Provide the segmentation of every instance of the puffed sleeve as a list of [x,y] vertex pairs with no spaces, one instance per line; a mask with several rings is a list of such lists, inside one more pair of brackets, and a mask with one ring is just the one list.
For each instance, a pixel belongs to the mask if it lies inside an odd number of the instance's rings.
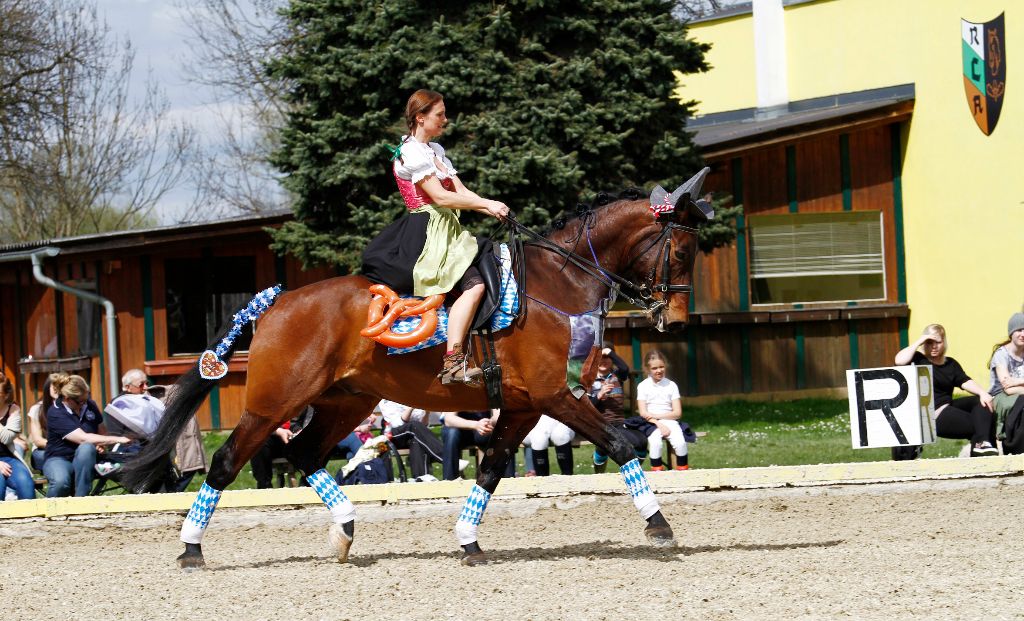
[[437,157],[444,165],[448,172],[448,176],[457,176],[458,172],[453,165],[450,159],[446,155],[444,148],[438,143],[431,142],[429,145]]
[[431,174],[436,174],[437,171],[429,150],[419,143],[411,140],[404,143],[401,148],[401,156],[395,163],[395,173],[399,178],[410,181],[415,184]]

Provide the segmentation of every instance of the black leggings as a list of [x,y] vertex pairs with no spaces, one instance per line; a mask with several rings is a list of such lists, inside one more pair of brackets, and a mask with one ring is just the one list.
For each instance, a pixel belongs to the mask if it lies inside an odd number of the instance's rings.
[[429,473],[431,469],[431,462],[443,463],[443,445],[440,439],[421,422],[414,420],[409,420],[406,424],[391,428],[392,442],[399,449],[409,449],[409,456],[408,460],[413,477],[418,477]]
[[950,404],[941,411],[936,420],[936,432],[939,437],[954,439],[969,439],[973,443],[988,441],[995,447],[996,419],[995,415],[981,404],[977,395],[953,400]]
[[[573,475],[573,451],[571,442],[563,445],[555,445],[555,451],[556,459],[562,475]],[[537,476],[550,476],[550,465],[548,451],[545,447],[545,449],[532,449],[534,470]]]

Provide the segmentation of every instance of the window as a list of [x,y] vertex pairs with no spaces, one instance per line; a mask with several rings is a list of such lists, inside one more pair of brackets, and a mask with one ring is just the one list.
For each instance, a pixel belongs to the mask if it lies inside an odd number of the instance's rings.
[[[79,349],[80,353],[91,356],[98,355],[100,350],[100,337],[101,333],[100,322],[100,317],[103,312],[103,308],[100,304],[75,296]],[[69,284],[79,289],[93,293],[97,291],[95,279],[81,280]]]
[[771,304],[885,299],[885,287],[881,213],[877,211],[749,216],[751,300],[755,304]]
[[[215,257],[203,259],[174,259],[165,261],[168,350],[170,354],[196,354],[205,350],[230,327],[232,316],[255,295],[255,261],[253,257]],[[251,328],[246,328],[236,342],[236,351],[247,350],[251,339]]]

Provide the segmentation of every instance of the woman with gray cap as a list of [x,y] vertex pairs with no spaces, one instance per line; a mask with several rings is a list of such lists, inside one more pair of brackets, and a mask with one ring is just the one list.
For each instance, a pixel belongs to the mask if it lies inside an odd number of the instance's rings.
[[995,411],[1001,420],[1013,406],[1017,398],[1024,393],[1024,313],[1019,312],[1012,315],[1007,323],[1008,339],[996,345],[989,363],[992,384],[989,392],[993,397]]

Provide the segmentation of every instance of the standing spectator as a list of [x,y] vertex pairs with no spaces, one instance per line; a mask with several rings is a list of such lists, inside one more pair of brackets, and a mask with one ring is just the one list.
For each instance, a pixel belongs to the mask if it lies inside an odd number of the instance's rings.
[[398,449],[409,448],[410,469],[414,478],[428,474],[431,468],[431,462],[443,464],[444,447],[442,441],[422,422],[428,418],[425,410],[417,409],[387,400],[381,400],[378,406],[382,415],[384,433],[389,434],[392,442]]
[[575,438],[575,433],[566,425],[546,415],[542,415],[534,428],[523,441],[525,448],[527,467],[527,476],[548,476],[550,472],[550,465],[548,461],[548,443],[553,444],[555,448],[556,459],[563,475],[573,475],[573,454],[571,441]]
[[44,383],[42,389],[42,398],[28,410],[29,428],[29,438],[32,446],[30,464],[36,470],[42,472],[45,459],[45,450],[47,442],[46,414],[58,396],[52,380],[59,374],[51,374]]
[[1009,319],[1007,328],[1008,332],[1007,340],[995,345],[989,362],[991,385],[989,392],[993,398],[994,410],[1001,420],[1005,417],[1024,390],[1024,313],[1015,313]]
[[651,462],[651,469],[655,471],[665,470],[661,458],[662,438],[667,438],[676,455],[676,470],[689,470],[687,441],[679,421],[681,414],[681,399],[677,385],[666,377],[666,363],[664,355],[659,350],[651,350],[645,357],[645,366],[649,376],[637,386],[637,406],[640,417],[655,425],[656,429],[648,434],[648,446]]
[[[920,337],[912,344],[898,352],[895,357],[895,365],[931,365],[933,369],[935,423],[937,435],[944,438],[971,440],[971,456],[986,456],[999,454],[995,444],[996,420],[992,412],[993,397],[966,374],[957,360],[946,355],[947,347],[945,328],[937,323],[926,326]],[[954,388],[961,388],[976,396],[953,399]]]
[[51,381],[59,395],[46,414],[47,442],[45,453],[44,473],[49,483],[47,497],[69,496],[73,487],[75,496],[88,496],[94,477],[98,446],[132,442],[128,437],[105,435],[102,417],[96,404],[90,398],[90,389],[83,377],[76,375],[56,374]]
[[0,501],[4,500],[8,486],[13,489],[18,499],[32,499],[34,495],[34,487],[31,473],[27,465],[23,462],[24,446],[20,446],[16,441],[24,441],[19,437],[22,427],[22,417],[20,408],[14,401],[14,391],[12,383],[5,377],[0,376]]
[[[442,433],[443,447],[443,476],[446,481],[458,478],[465,462],[460,459],[461,451],[470,446],[486,447],[500,411],[496,410],[476,412],[444,412]],[[507,478],[514,477],[516,469],[514,453],[510,458],[503,476]]]

